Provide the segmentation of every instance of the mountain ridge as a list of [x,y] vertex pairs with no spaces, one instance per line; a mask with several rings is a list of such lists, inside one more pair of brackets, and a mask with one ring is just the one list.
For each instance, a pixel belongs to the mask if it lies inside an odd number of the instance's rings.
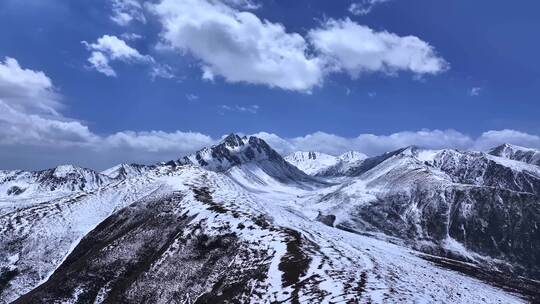
[[[539,232],[533,228],[539,220],[540,169],[534,165],[486,153],[451,150],[435,150],[407,147],[369,158],[353,154],[327,174],[307,174],[288,162],[260,138],[231,134],[217,144],[177,160],[153,165],[122,164],[99,173],[65,165],[50,170],[42,176],[79,181],[51,193],[40,188],[27,196],[8,194],[5,185],[13,185],[13,180],[2,178],[18,171],[3,171],[0,185],[0,220],[0,302],[31,303],[43,301],[136,302],[145,299],[155,302],[184,301],[197,298],[203,301],[310,303],[334,300],[379,302],[381,289],[389,300],[410,302],[438,298],[442,303],[481,302],[519,303],[538,300],[540,285],[519,275],[539,279]],[[87,177],[84,188],[80,186],[79,176]],[[95,177],[103,178],[102,182],[90,183]],[[433,266],[442,265],[460,273]],[[314,153],[306,160],[318,160]],[[30,180],[40,186],[38,178]],[[419,284],[427,278],[429,285]]]

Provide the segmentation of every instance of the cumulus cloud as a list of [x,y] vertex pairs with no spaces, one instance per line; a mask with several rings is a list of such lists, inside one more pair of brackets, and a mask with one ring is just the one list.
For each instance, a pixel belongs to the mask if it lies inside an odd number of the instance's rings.
[[389,0],[361,0],[363,1],[354,2],[349,6],[348,10],[351,14],[356,15],[366,15],[370,13],[374,8],[376,6],[383,3],[391,1]]
[[142,3],[136,0],[111,0],[112,8],[112,15],[110,16],[111,20],[121,26],[126,26],[134,21],[138,21],[146,24],[146,19],[145,17]]
[[43,72],[22,68],[16,59],[6,58],[4,62],[0,64],[0,144],[13,144],[36,143],[42,142],[48,144],[54,144],[64,139],[70,142],[91,142],[94,138],[87,127],[75,121],[71,121],[60,115],[58,111],[62,109],[61,97],[55,90],[52,80]]
[[[418,75],[435,74],[445,71],[449,66],[447,62],[436,54],[434,48],[426,42],[415,36],[402,37],[388,32],[378,32],[347,19],[337,20],[332,19],[303,35],[288,31],[284,25],[260,18],[255,13],[261,4],[252,0],[112,0],[113,20],[120,24],[127,24],[134,20],[145,22],[147,17],[155,17],[162,27],[157,49],[177,52],[180,56],[192,56],[200,66],[202,79],[210,81],[220,78],[231,83],[248,83],[308,93],[322,84],[331,73],[346,72],[355,77],[364,72],[379,72],[394,74],[399,71],[409,71]],[[109,76],[116,76],[109,63],[111,59],[106,51],[100,51],[95,44],[87,44],[93,52],[89,61],[95,69]],[[362,0],[351,4],[349,10],[354,14],[367,14],[374,6],[390,0]],[[153,68],[153,75],[173,75],[170,73],[156,73],[163,70]],[[125,34],[126,41],[139,37]],[[142,57],[131,52],[134,59]],[[108,41],[120,45],[123,41]],[[128,50],[124,42],[122,50]]]
[[15,110],[21,110],[33,112],[45,112],[51,114],[55,114],[57,109],[61,107],[60,97],[55,91],[51,79],[42,72],[21,68],[17,60],[13,58],[6,57],[3,62],[0,60],[0,99]]
[[159,19],[163,28],[161,35],[163,44],[183,54],[188,53],[198,59],[203,73],[203,78],[211,80],[218,76],[229,82],[241,82],[253,84],[261,84],[288,90],[307,91],[322,83],[323,73],[319,59],[308,55],[308,44],[300,34],[287,32],[283,25],[260,19],[253,13],[237,9],[219,1],[201,0],[163,0],[158,3],[150,6],[152,11]]
[[347,18],[343,20],[329,20],[320,28],[309,31],[309,37],[314,46],[329,63],[331,68],[348,72],[353,77],[358,77],[361,73],[378,72],[393,74],[400,71],[407,71],[417,74],[437,74],[448,69],[448,63],[436,54],[432,46],[415,36],[406,36],[402,37],[385,31],[377,32],[366,26],[354,22]]
[[10,145],[17,144],[59,145],[84,145],[93,143],[98,137],[91,133],[87,127],[76,121],[70,121],[60,117],[46,117],[36,114],[31,114],[27,112],[23,112],[15,109],[5,102],[0,99],[0,144],[6,144]]
[[148,55],[143,55],[138,51],[130,46],[123,40],[115,36],[105,35],[97,39],[96,43],[89,43],[85,41],[81,41],[91,53],[88,61],[93,69],[110,77],[115,77],[116,73],[109,63],[116,60],[129,63],[137,62],[142,63],[154,63],[154,59]]

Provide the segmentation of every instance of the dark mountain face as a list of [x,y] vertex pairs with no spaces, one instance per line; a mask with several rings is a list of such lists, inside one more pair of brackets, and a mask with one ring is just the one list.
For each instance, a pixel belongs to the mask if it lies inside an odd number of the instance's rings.
[[82,303],[92,303],[97,300],[103,303],[165,303],[189,301],[196,303],[218,303],[223,299],[239,302],[250,294],[250,286],[265,276],[268,266],[265,260],[269,254],[239,239],[236,234],[228,229],[215,231],[204,220],[196,219],[196,215],[188,215],[188,210],[184,210],[182,204],[182,195],[177,194],[136,203],[122,210],[104,221],[83,239],[62,265],[48,281],[13,303],[36,303],[53,302],[61,300]]
[[[363,203],[355,204],[347,221],[335,223],[340,228],[359,231],[377,231],[403,239],[417,249],[432,253],[474,261],[488,257],[511,263],[518,274],[540,278],[540,231],[537,226],[540,221],[540,177],[534,167],[522,169],[519,164],[504,165],[483,153],[443,150],[436,153],[428,161],[419,157],[420,150],[413,148],[408,150],[401,150],[370,159],[353,170],[360,180],[367,179],[366,183],[377,189],[375,193],[376,199]],[[351,200],[345,193],[349,191],[341,189],[324,197],[322,201]],[[460,243],[466,252],[452,246],[454,240]],[[500,267],[507,268],[503,263],[498,263]]]
[[[536,226],[540,220],[537,196],[525,193],[520,193],[499,189],[491,189],[484,187],[451,187],[444,189],[416,189],[410,192],[382,195],[376,200],[352,209],[350,221],[338,224],[340,228],[362,231],[379,231],[405,240],[417,249],[430,253],[473,261],[481,257],[470,258],[476,254],[509,262],[517,266],[513,268],[518,274],[534,277],[540,277],[540,232]],[[458,241],[468,250],[469,254],[454,252],[445,246],[449,238]],[[509,200],[513,204],[506,204]]]

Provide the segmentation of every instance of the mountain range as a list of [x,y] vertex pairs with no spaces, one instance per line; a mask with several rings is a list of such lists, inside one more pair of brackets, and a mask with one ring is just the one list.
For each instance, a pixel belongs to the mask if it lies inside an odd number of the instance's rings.
[[101,172],[67,165],[41,171],[0,171],[0,303],[397,303],[523,303],[540,301],[540,151],[505,144],[485,152],[450,150],[431,150],[412,146],[371,157],[352,151],[336,157],[311,150],[282,156],[260,138],[231,134],[215,145],[178,159],[152,165],[122,164]]

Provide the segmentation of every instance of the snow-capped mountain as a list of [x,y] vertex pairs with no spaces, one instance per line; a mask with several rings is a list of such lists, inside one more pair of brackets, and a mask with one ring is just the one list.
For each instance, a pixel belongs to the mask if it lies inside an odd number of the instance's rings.
[[488,153],[492,155],[510,159],[540,166],[540,151],[535,149],[527,148],[508,144],[504,144],[492,149]]
[[338,158],[330,155],[318,152],[308,152],[298,151],[284,157],[286,161],[295,166],[304,172],[310,175],[316,175],[320,171],[325,169],[338,163]]
[[[0,303],[339,303],[521,303],[539,301],[538,264],[539,167],[484,153],[447,150],[433,151],[410,147],[368,159],[353,153],[338,160],[349,165],[338,178],[324,177],[326,181],[309,176],[286,161],[261,139],[231,134],[220,143],[179,160],[150,166],[120,165],[95,175],[101,182],[86,176],[85,187],[70,187],[65,192],[45,191],[38,178],[24,180],[38,198],[9,194],[0,198]],[[62,167],[56,174],[65,178],[77,171]],[[13,176],[14,172],[3,172],[1,177]]]
[[150,170],[154,167],[152,166],[136,164],[120,164],[113,167],[103,171],[100,173],[114,179],[123,179],[137,175],[143,174],[149,170]]
[[193,164],[198,165],[206,169],[219,172],[223,172],[235,166],[255,161],[259,162],[264,161],[273,160],[280,163],[282,158],[277,152],[272,149],[262,140],[256,137],[241,137],[235,134],[231,134],[226,137],[218,144],[208,148],[204,148],[199,151],[180,160],[178,164]]
[[264,140],[252,136],[248,138],[247,136],[241,137],[235,134],[231,134],[218,144],[208,148],[204,148],[197,152],[169,164],[180,165],[186,165],[190,164],[197,165],[205,169],[217,172],[222,172],[232,177],[233,179],[250,181],[252,185],[265,184],[271,184],[275,181],[285,184],[298,184],[309,187],[311,183],[317,181],[294,166],[290,164],[278,153],[269,146]]
[[334,156],[318,152],[306,152],[298,151],[285,157],[285,160],[311,176],[322,176],[333,175],[329,172],[336,172],[336,175],[347,170],[352,165],[367,158],[365,154],[355,151],[350,151],[338,156]]
[[46,193],[58,193],[60,194],[81,191],[91,191],[109,183],[111,180],[108,176],[98,173],[92,170],[69,165],[62,165],[52,169],[33,172],[23,171],[0,171],[0,197],[10,196],[21,197],[32,197]]

